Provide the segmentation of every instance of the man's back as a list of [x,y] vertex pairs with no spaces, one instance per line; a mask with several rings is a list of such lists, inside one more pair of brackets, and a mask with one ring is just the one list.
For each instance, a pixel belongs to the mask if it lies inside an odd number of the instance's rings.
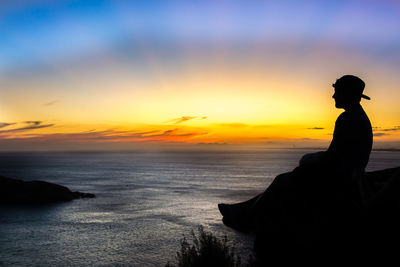
[[371,124],[361,105],[356,105],[342,113],[338,118],[335,124],[335,128],[332,141],[327,151],[327,159],[340,171],[350,172],[354,170],[364,170],[368,162],[373,140]]

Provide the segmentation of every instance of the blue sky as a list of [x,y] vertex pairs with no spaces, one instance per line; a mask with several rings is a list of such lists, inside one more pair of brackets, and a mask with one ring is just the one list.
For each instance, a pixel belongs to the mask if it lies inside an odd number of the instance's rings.
[[11,1],[1,4],[0,35],[0,70],[6,70],[14,67],[33,64],[40,61],[80,55],[98,49],[114,49],[119,43],[136,38],[146,40],[178,44],[191,41],[204,42],[250,42],[278,42],[293,41],[312,46],[321,40],[336,42],[362,51],[370,56],[387,60],[393,59],[393,52],[400,44],[400,32],[397,28],[400,24],[399,5],[394,2],[381,1],[201,1],[67,1]]

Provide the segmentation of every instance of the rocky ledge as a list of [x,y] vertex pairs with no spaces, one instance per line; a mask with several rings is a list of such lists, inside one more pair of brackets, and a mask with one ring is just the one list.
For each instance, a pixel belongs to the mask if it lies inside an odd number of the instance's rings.
[[78,192],[73,192],[69,189],[67,187],[56,184],[43,181],[24,181],[16,179],[0,176],[0,204],[19,204],[42,203],[47,203],[63,201],[70,201],[74,199],[83,198],[93,198],[96,196],[94,194]]
[[[302,266],[303,262],[307,266],[340,266],[344,265],[363,266],[400,266],[400,167],[367,172],[364,177],[366,192],[365,202],[360,201],[356,198],[339,197],[327,200],[323,194],[315,194],[318,198],[296,191],[277,194],[278,200],[267,211],[263,208],[258,215],[243,210],[246,202],[231,204],[223,204],[219,206],[225,224],[239,231],[253,233],[255,237],[254,248],[256,256],[261,262],[260,266]],[[284,194],[292,196],[287,202],[281,200]],[[294,187],[286,187],[291,191]]]

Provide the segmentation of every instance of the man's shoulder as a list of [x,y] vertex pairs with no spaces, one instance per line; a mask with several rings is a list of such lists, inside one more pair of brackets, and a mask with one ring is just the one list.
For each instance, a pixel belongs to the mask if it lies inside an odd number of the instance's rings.
[[345,127],[357,128],[361,127],[363,128],[368,127],[372,127],[369,125],[371,125],[368,117],[362,108],[358,109],[345,111],[339,115],[339,116],[336,123],[337,123],[343,126],[348,125]]

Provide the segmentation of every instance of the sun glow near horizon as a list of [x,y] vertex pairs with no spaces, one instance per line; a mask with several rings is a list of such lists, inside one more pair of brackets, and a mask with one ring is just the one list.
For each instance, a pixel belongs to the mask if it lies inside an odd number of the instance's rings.
[[[90,1],[84,4],[75,3],[65,0],[53,5],[40,1],[24,6],[2,4],[5,13],[1,32],[5,38],[0,43],[0,150],[19,150],[25,147],[35,150],[39,146],[51,149],[67,149],[72,147],[93,148],[145,147],[152,144],[178,146],[187,144],[308,146],[328,143],[332,136],[335,120],[341,111],[334,108],[332,83],[343,74],[359,75],[367,84],[365,93],[373,99],[362,103],[373,124],[376,143],[385,143],[384,147],[399,147],[400,141],[399,78],[397,74],[399,49],[395,25],[400,25],[399,9],[394,9],[391,2],[354,3],[350,4],[327,2],[287,7],[288,3],[268,3],[258,6],[240,2],[224,5],[209,2],[200,4],[160,2],[156,5],[143,5],[122,1]],[[154,19],[155,12],[159,15],[159,21]],[[201,16],[197,13],[198,9],[205,13]]]

